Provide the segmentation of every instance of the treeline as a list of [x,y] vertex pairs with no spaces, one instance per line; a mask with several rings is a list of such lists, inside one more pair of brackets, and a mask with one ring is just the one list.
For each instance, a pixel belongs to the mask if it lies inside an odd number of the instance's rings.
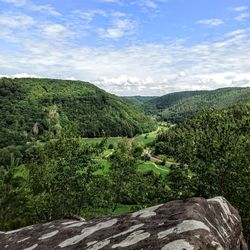
[[147,103],[151,100],[157,98],[154,96],[123,96],[122,99],[128,103],[134,106],[139,109],[139,110],[144,111],[144,107],[145,103]]
[[46,79],[18,79],[0,78],[0,147],[21,144],[35,140],[42,140],[46,141],[52,137],[61,133],[63,129],[65,130],[74,128],[74,135],[85,137],[118,136],[127,136],[131,137],[139,133],[152,131],[155,127],[155,122],[141,112],[126,103],[120,98],[110,94],[87,82]]
[[169,93],[169,94],[154,98],[145,102],[145,112],[146,112],[153,115],[160,113],[169,107],[170,107],[181,102],[186,99],[196,96],[208,93],[208,91],[182,91],[184,92],[179,92]]
[[144,103],[144,107],[145,113],[155,115],[157,119],[173,123],[180,123],[187,119],[192,117],[200,113],[209,108],[215,108],[213,109],[218,110],[240,104],[250,103],[250,88],[224,88],[210,91],[187,91],[168,94],[167,95],[152,99]]
[[61,136],[60,138],[44,143],[36,143],[27,145],[20,147],[11,147],[0,150],[0,231],[13,229],[32,224],[46,222],[74,215],[79,215],[85,217],[94,217],[98,215],[102,215],[109,214],[122,204],[126,205],[130,205],[136,209],[161,203],[171,199],[171,191],[168,185],[169,180],[165,177],[157,175],[153,172],[141,173],[137,170],[138,161],[141,155],[138,150],[137,146],[125,141],[120,143],[114,148],[114,152],[110,158],[111,168],[108,174],[97,174],[97,170],[102,168],[99,160],[103,152],[108,146],[104,141],[96,145],[84,144],[81,139],[73,137]]
[[[175,187],[172,191],[181,198],[193,196],[201,196],[207,198],[220,195],[225,197],[234,205],[239,209],[247,236],[250,241],[250,148],[250,105],[238,105],[228,109],[219,110],[210,109],[197,116],[169,129],[158,137],[156,145],[156,152],[162,154],[174,157],[180,163],[182,167],[177,169],[175,174],[176,182]],[[187,178],[185,172],[188,169],[192,173],[191,178]]]
[[62,218],[68,215],[80,215],[84,217],[92,217],[109,213],[116,210],[119,204],[136,206],[136,209],[161,203],[176,199],[197,196],[208,198],[221,195],[227,198],[233,205],[239,209],[247,238],[249,239],[250,233],[249,213],[250,199],[250,105],[240,105],[227,109],[219,110],[210,109],[160,134],[155,145],[156,153],[175,158],[179,165],[170,166],[170,173],[165,176],[159,176],[152,172],[143,173],[137,172],[138,160],[141,154],[136,145],[124,141],[114,148],[109,160],[111,164],[110,172],[103,174],[96,174],[98,169],[102,168],[100,161],[103,152],[108,146],[104,140],[96,145],[84,144],[82,140],[70,132],[59,136],[47,142],[35,142],[19,146],[10,146],[0,150],[0,213],[0,230],[8,230],[31,224],[49,221]]

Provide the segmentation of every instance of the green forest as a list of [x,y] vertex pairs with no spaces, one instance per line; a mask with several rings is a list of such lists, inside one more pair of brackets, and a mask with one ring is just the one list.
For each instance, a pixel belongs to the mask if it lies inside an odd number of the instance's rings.
[[[176,169],[177,173],[175,177],[177,178],[175,189],[177,197],[182,198],[194,196],[201,196],[207,198],[217,196],[224,196],[239,209],[246,232],[249,240],[250,234],[250,173],[250,105],[237,105],[230,108],[221,110],[209,109],[198,115],[176,126],[174,126],[166,132],[162,133],[158,136],[155,148],[156,152],[174,157],[180,164],[181,168]],[[192,173],[192,178],[186,178],[185,172],[188,168]]]
[[[242,88],[223,89],[215,91],[191,92],[170,95],[169,100],[164,96],[160,115],[154,111],[150,116],[143,113],[151,105],[155,98],[139,98],[139,102],[135,101],[138,97],[124,99],[107,93],[87,82],[28,78],[18,79],[0,78],[0,106],[1,110],[0,151],[0,231],[15,229],[23,226],[55,220],[75,215],[90,218],[106,215],[116,215],[130,212],[172,200],[200,196],[207,198],[217,196],[223,196],[239,210],[242,218],[246,239],[250,240],[250,107],[248,103],[250,98],[249,88]],[[164,119],[158,118],[166,112],[165,107],[170,104],[175,117]],[[175,111],[177,106],[181,107],[180,112]],[[190,116],[187,106],[193,111]]]
[[223,88],[215,90],[209,91],[204,90],[202,91],[186,91],[182,92],[172,93],[159,97],[154,98],[149,100],[144,103],[144,110],[146,114],[153,115],[159,120],[165,121],[173,123],[179,123],[184,121],[185,119],[190,118],[202,112],[208,108],[213,108],[219,110],[225,108],[230,107],[237,104],[241,104],[250,103],[250,88],[243,88],[236,87],[232,88]]
[[156,126],[154,121],[135,108],[127,104],[119,97],[109,94],[93,85],[87,82],[58,80],[50,79],[30,79],[26,78],[20,79],[0,78],[0,107],[1,111],[0,116],[0,147],[16,144],[21,144],[33,140],[41,140],[46,141],[48,137],[61,133],[62,129],[68,128],[73,132],[75,136],[88,137],[115,136],[127,136],[131,137],[139,133],[147,132],[153,130]]

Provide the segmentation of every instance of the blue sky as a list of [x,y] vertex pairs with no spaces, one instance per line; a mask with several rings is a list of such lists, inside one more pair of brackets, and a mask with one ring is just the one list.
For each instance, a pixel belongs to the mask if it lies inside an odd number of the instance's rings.
[[68,79],[77,79],[89,81],[110,92],[120,95],[160,95],[175,91],[202,89],[212,89],[233,86],[250,86],[250,0],[91,0],[56,0],[50,1],[36,0],[0,0],[0,75],[4,76],[21,77],[29,76]]

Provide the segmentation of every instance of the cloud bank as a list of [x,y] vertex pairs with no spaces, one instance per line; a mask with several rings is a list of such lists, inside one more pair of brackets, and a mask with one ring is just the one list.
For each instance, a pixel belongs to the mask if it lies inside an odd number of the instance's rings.
[[[117,11],[109,12],[97,9],[89,11],[76,11],[66,16],[56,16],[60,21],[39,18],[20,12],[9,12],[0,13],[0,40],[2,48],[0,55],[0,74],[17,77],[35,76],[68,79],[76,79],[89,81],[110,92],[120,95],[162,95],[170,92],[177,91],[203,89],[211,89],[234,86],[250,86],[250,28],[234,29],[228,32],[218,34],[208,41],[189,43],[188,39],[169,39],[165,42],[152,43],[148,42],[120,44],[123,40],[136,38],[136,32],[139,25],[130,15]],[[97,47],[78,42],[88,38],[89,33],[99,37],[100,41],[116,41],[119,46],[112,46],[112,42],[101,43]],[[197,21],[200,25],[217,26],[222,25],[224,21],[217,19],[205,19]],[[96,17],[104,19],[108,18],[106,27],[98,27],[91,25]],[[27,1],[7,0],[18,6],[28,5]],[[240,14],[248,9],[244,6],[240,6],[232,12]],[[153,1],[139,1],[145,6],[154,8]],[[123,1],[105,0],[106,4],[113,4],[119,3]],[[158,5],[162,1],[154,1]],[[4,43],[9,45],[4,47]]]

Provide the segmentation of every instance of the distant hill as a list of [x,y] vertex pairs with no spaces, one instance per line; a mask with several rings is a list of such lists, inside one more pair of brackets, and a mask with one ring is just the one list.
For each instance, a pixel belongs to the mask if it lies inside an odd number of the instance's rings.
[[205,109],[210,108],[220,109],[232,106],[236,104],[250,102],[250,88],[225,88],[209,91],[189,91],[173,93],[169,94],[149,100],[144,105],[144,109],[147,114],[156,115],[160,118],[159,119],[171,122],[176,123],[180,122],[187,118],[196,114]]
[[144,107],[145,103],[157,97],[153,96],[123,96],[122,99],[127,102],[127,103],[132,105],[141,110],[144,110]]
[[75,134],[83,137],[116,136],[132,136],[138,133],[147,132],[153,129],[155,125],[154,121],[132,106],[128,104],[121,98],[114,95],[110,94],[87,82],[47,79],[38,79],[26,78],[20,79],[0,78],[0,146],[4,146],[22,143],[26,141],[30,141],[34,138],[39,139],[59,133],[63,130],[70,131]]
[[128,102],[130,102],[132,104],[141,104],[156,98],[156,96],[123,96],[122,98]]

